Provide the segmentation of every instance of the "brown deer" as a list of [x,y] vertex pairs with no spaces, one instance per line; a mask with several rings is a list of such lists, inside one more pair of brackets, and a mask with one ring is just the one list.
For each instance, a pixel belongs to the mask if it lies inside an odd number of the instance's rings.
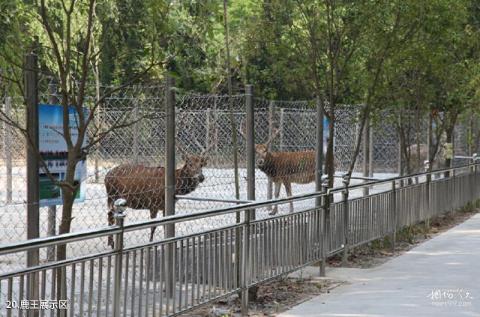
[[[113,204],[117,199],[122,198],[127,201],[127,207],[134,209],[150,209],[150,218],[155,219],[160,209],[165,213],[165,171],[164,167],[149,167],[137,164],[124,164],[116,167],[109,171],[105,177],[105,185],[108,197],[108,221],[109,225],[114,225],[114,216]],[[207,159],[204,154],[207,150],[201,155],[183,155],[184,162],[183,166],[175,171],[176,184],[175,191],[175,195],[185,195],[194,191],[205,178],[201,169],[207,165]],[[150,241],[153,241],[154,232],[156,227],[151,228]],[[108,244],[113,247],[113,238],[111,235],[108,240]]]
[[[283,184],[288,197],[292,197],[292,183],[305,184],[312,183],[315,179],[315,151],[277,152],[273,152],[269,150],[269,146],[279,133],[277,129],[272,136],[264,144],[255,144],[255,151],[257,155],[256,161],[256,165],[258,169],[264,172],[274,185],[274,192],[275,198],[279,197],[282,183]],[[278,211],[278,206],[275,205],[269,215],[275,215]],[[293,202],[290,202],[290,212],[293,212]],[[244,131],[240,131],[241,135],[246,138]]]

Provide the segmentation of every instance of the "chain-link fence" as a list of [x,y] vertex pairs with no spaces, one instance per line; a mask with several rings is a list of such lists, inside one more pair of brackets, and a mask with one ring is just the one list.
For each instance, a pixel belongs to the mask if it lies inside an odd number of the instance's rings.
[[[108,223],[108,195],[104,184],[106,175],[116,166],[130,164],[123,177],[136,182],[136,195],[144,194],[144,201],[129,211],[128,221],[133,222],[161,216],[164,185],[162,170],[165,160],[166,119],[164,86],[148,87],[125,87],[102,99],[95,117],[94,127],[106,132],[121,119],[128,116],[133,124],[111,131],[88,155],[85,201],[74,205],[73,211],[72,232],[104,226]],[[229,96],[218,95],[176,94],[176,152],[178,173],[192,167],[195,157],[207,159],[193,175],[186,176],[181,186],[193,186],[177,193],[189,192],[176,202],[176,214],[183,214],[230,205],[247,200],[245,127],[246,123],[246,95]],[[253,97],[254,113],[255,143],[267,145],[264,153],[257,146],[256,199],[265,199],[290,193],[296,194],[314,191],[316,128],[315,101],[275,101]],[[1,122],[0,166],[0,244],[26,239],[26,139],[15,129]],[[427,144],[428,137],[425,118],[403,116],[400,121],[398,114],[387,113],[371,120],[370,151],[372,171],[378,177],[386,177],[399,172],[400,163],[400,131],[408,144]],[[334,153],[336,171],[345,171],[351,162],[359,132],[359,116],[362,106],[338,106],[335,113]],[[211,218],[175,228],[178,233],[185,234],[236,223],[234,215]],[[55,209],[44,207],[40,208],[40,236],[55,234],[51,231],[61,222],[61,205]],[[14,97],[2,99],[2,106],[15,121],[23,125],[25,114],[23,98]],[[467,136],[475,133],[460,125],[455,130],[455,147],[464,154]],[[80,248],[68,252],[83,253],[108,249],[107,244],[96,241],[73,246]],[[146,243],[150,234],[143,235],[126,235],[130,244]],[[361,173],[364,155],[362,146],[354,172]],[[262,218],[278,211],[274,209],[257,211],[257,217]],[[9,260],[11,265],[24,261],[23,254]],[[289,213],[290,206],[278,206],[279,213]],[[92,96],[87,98],[86,105],[96,103],[98,98]],[[157,228],[156,237],[163,237],[163,228]],[[41,96],[42,102],[48,102],[51,96],[47,94]],[[153,182],[147,182],[153,175],[161,175]],[[132,169],[135,163],[145,169]],[[145,175],[146,168],[151,168],[148,173],[161,173]],[[233,153],[238,154],[236,167]],[[143,178],[143,186],[135,180]],[[272,157],[276,155],[281,158],[276,161]],[[278,153],[270,157],[266,153]],[[186,184],[192,180],[198,184]],[[234,142],[234,130],[237,137]]]

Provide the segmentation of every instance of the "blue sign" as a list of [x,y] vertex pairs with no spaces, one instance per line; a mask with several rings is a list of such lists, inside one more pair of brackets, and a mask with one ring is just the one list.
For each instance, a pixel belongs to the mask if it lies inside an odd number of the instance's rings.
[[[47,167],[50,174],[57,180],[64,180],[66,173],[68,149],[63,133],[63,106],[59,105],[55,105],[39,104],[39,151]],[[41,163],[40,166],[39,174],[40,190],[40,206],[63,205],[63,200],[61,190],[46,172]],[[74,180],[80,184],[80,189],[76,194],[75,202],[83,202],[85,199],[85,187],[82,183],[86,180],[87,170],[86,159],[77,163]],[[78,113],[74,107],[69,107],[69,122],[71,138],[74,144],[78,138]],[[84,145],[88,144],[86,139]]]
[[326,154],[328,145],[329,135],[329,127],[330,123],[327,117],[325,116],[324,115],[323,124],[323,149],[324,157]]

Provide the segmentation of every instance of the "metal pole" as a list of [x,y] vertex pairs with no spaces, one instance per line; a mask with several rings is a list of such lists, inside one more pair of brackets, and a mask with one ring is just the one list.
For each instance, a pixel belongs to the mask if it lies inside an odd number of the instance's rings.
[[400,133],[402,126],[402,116],[403,115],[399,114],[399,127],[400,127],[397,132],[398,140],[398,172],[399,176],[402,176],[403,172],[403,167],[402,150],[401,137]]
[[127,204],[127,201],[124,199],[119,199],[114,202],[115,212],[114,216],[116,225],[122,229],[115,237],[115,252],[116,250],[115,259],[114,288],[113,307],[113,317],[120,317],[121,298],[122,278],[123,245],[124,241],[123,237],[124,233],[123,229],[124,225],[125,212]]
[[349,194],[348,185],[349,184],[348,177],[349,176],[345,175],[343,180],[343,184],[345,187],[344,191],[342,193],[343,210],[344,242],[344,247],[342,261],[342,265],[346,265],[348,261],[349,243],[349,213],[348,198]]
[[[324,118],[323,107],[321,103],[320,97],[316,97],[316,146],[315,151],[316,157],[315,180],[315,190],[318,192],[322,191],[322,177],[323,155],[323,133],[324,127],[323,122]],[[318,222],[317,223],[318,233],[321,233],[320,229],[321,217],[320,219],[321,211],[321,207],[322,201],[321,197],[316,199],[317,217]],[[320,276],[325,276],[325,262],[326,258],[322,257],[322,261],[320,263]],[[322,239],[321,235],[318,243],[321,243]]]
[[[246,135],[247,139],[246,143],[247,183],[247,200],[254,201],[255,199],[255,140],[254,125],[255,127],[254,118],[253,85],[246,85],[245,90],[246,88]],[[256,220],[255,210],[250,210],[250,220]]]
[[[39,238],[39,164],[38,158],[39,138],[38,133],[39,129],[38,120],[38,89],[37,85],[38,81],[37,74],[37,55],[33,53],[26,54],[25,65],[25,95],[27,110],[27,120],[26,124],[27,130],[27,220],[27,239]],[[28,279],[28,300],[39,300],[38,283],[38,274],[32,274]],[[39,265],[39,250],[35,249],[27,252],[27,267]]]
[[[11,204],[12,200],[12,132],[12,128],[9,124],[4,124],[4,129],[5,135],[4,142],[4,146],[6,165],[6,202]],[[11,118],[12,97],[7,97],[5,100],[5,113],[8,118]]]
[[[426,190],[425,200],[426,198],[425,211],[425,229],[429,231],[430,225],[430,211],[431,213],[430,206],[431,200],[430,196],[430,192],[431,174],[429,173],[430,169],[430,159],[425,161],[424,162],[424,169],[427,174],[426,175],[425,192]],[[430,150],[429,153],[430,155]]]
[[284,151],[284,136],[285,132],[284,125],[284,108],[281,108],[280,111],[280,122],[279,126],[280,132],[280,151]]
[[[246,146],[247,180],[247,200],[255,200],[255,156],[254,123],[253,87],[250,85],[246,85],[246,134],[247,142]],[[241,298],[242,301],[241,308],[243,316],[248,316],[248,312],[249,290],[248,286],[250,281],[250,233],[250,221],[255,219],[255,209],[245,211],[245,220],[243,229],[242,272],[242,281],[241,285],[242,289]]]
[[[175,104],[174,79],[169,76],[166,79],[166,132],[165,153],[166,157],[165,164],[165,215],[170,216],[175,214],[175,187],[176,183],[175,174],[175,110]],[[174,243],[168,243],[166,250],[167,275],[166,273],[167,295],[169,297],[173,297],[175,293],[174,289],[175,285],[174,272]],[[175,236],[175,224],[169,224],[165,226],[165,238],[170,238]]]
[[331,244],[330,241],[331,237],[330,232],[330,195],[328,195],[329,181],[328,176],[324,175],[322,178],[322,184],[321,182],[322,187],[323,199],[323,214],[322,241],[323,241],[322,248],[322,261],[320,265],[320,276],[326,276],[326,263]]
[[393,221],[392,228],[392,244],[391,242],[392,250],[392,254],[396,253],[395,252],[396,244],[396,239],[397,219],[397,215],[396,194],[396,182],[392,180],[392,199],[391,203],[392,217],[392,223]]
[[208,107],[205,113],[206,117],[205,142],[205,147],[206,149],[210,147],[211,139],[212,138],[211,131],[211,111],[213,111],[209,108]]
[[370,126],[369,131],[369,142],[370,140],[369,149],[369,177],[372,177],[373,179],[374,173],[374,130],[373,126]]
[[[48,206],[47,223],[47,236],[56,236],[56,214],[57,210],[56,205]],[[49,104],[56,104],[59,102],[57,96],[57,87],[55,83],[49,83]],[[47,248],[47,261],[51,262],[55,260],[55,246]]]
[[[368,114],[367,115],[363,132],[364,133],[363,138],[363,175],[365,177],[369,177],[370,175],[370,140],[370,122]],[[369,194],[369,189],[368,187],[364,187],[363,191],[363,195],[366,196]]]
[[217,163],[218,163],[219,158],[218,153],[218,120],[217,101],[217,96],[214,97],[213,112],[213,143],[214,141],[213,150],[214,156]]
[[[273,120],[274,122],[274,114],[275,108],[274,101],[270,101],[269,105],[268,122],[268,139],[270,139],[273,135],[273,131],[274,125]],[[272,178],[268,178],[267,191],[267,200],[268,200],[272,199],[273,187],[273,183],[271,179]],[[270,151],[272,147],[270,142],[268,146],[268,150]],[[271,206],[267,209],[272,210]]]
[[139,140],[138,142],[139,134],[139,124],[138,120],[139,116],[139,111],[138,107],[139,107],[138,103],[135,103],[134,106],[133,117],[134,123],[132,127],[133,129],[133,149],[134,161],[135,163],[139,163]]

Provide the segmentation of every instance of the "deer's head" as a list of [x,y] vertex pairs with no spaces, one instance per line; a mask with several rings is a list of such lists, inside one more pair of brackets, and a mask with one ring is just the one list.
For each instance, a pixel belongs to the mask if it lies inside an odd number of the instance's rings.
[[201,183],[205,180],[203,173],[203,167],[207,166],[208,160],[207,156],[201,155],[197,155],[183,154],[184,164],[182,168],[183,173],[182,177],[186,177],[197,180]]
[[[280,133],[280,130],[276,129],[274,129],[272,134],[265,143],[257,144],[255,144],[255,151],[257,155],[256,158],[256,166],[261,169],[264,167],[265,163],[270,152],[270,145]],[[240,133],[244,139],[244,140],[248,140],[247,139],[245,131],[245,126],[243,123],[240,130]]]

